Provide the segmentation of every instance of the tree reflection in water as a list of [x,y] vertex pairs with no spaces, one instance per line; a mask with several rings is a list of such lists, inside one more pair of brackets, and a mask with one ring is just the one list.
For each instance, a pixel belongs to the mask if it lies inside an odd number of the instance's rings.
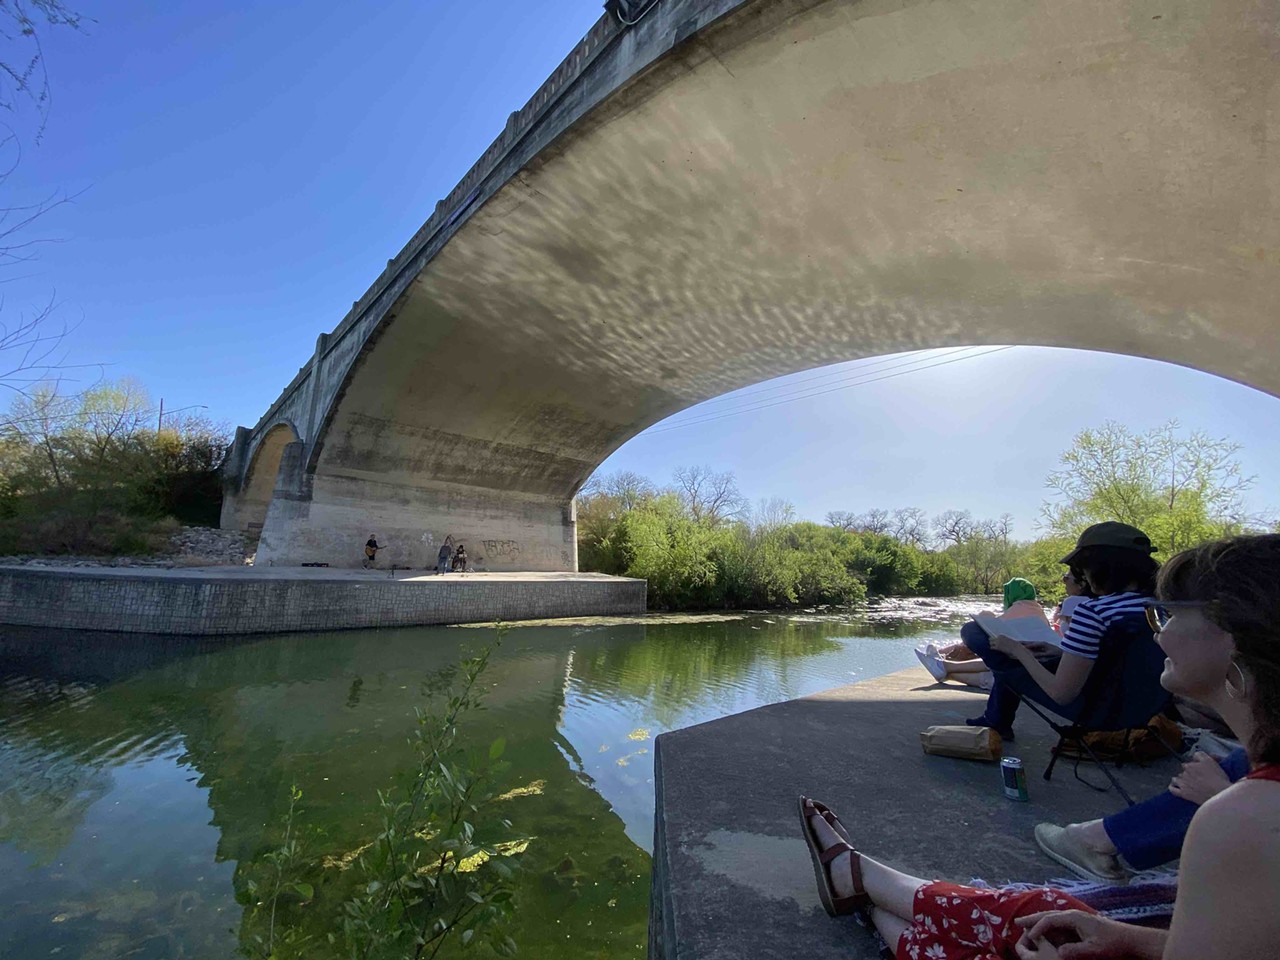
[[[0,893],[10,912],[0,936],[0,955],[114,956],[135,949],[142,956],[226,957],[248,931],[235,895],[243,892],[247,869],[276,845],[291,783],[305,795],[303,823],[319,870],[307,921],[319,935],[332,928],[352,882],[351,854],[371,839],[378,822],[374,796],[413,760],[406,742],[427,676],[489,642],[493,631],[426,628],[208,641],[92,635],[58,636],[6,628],[0,642]],[[803,617],[753,616],[736,621],[595,627],[536,627],[511,630],[489,668],[487,705],[465,735],[480,746],[504,736],[511,765],[499,787],[521,832],[537,837],[524,858],[516,922],[511,932],[526,957],[642,956],[646,941],[654,736],[669,729],[899,668],[913,661],[898,623],[872,625],[841,615]],[[919,628],[949,637],[950,629],[930,622]]]

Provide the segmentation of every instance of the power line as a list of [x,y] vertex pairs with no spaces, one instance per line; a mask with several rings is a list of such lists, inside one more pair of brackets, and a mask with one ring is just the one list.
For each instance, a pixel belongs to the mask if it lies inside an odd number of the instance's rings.
[[[981,354],[971,352],[982,348],[963,347],[940,354],[932,353],[928,355],[913,354],[904,359],[899,354],[892,358],[895,362],[885,369],[892,370],[907,368],[904,372],[910,372],[915,369],[922,369],[932,365],[931,361],[958,353],[965,353],[966,357],[956,357],[957,361]],[[774,402],[792,398],[802,399],[866,382],[874,382],[874,378],[866,377],[866,370],[859,370],[851,377],[845,378],[834,386],[822,390],[808,387],[773,398]],[[746,411],[766,408],[773,404],[758,400],[751,400],[745,405],[739,405],[732,412]],[[661,429],[673,428],[687,423],[704,422],[708,412],[704,411],[694,415],[694,419],[671,423]],[[791,387],[789,383],[782,387]]]
[[923,370],[990,355],[1012,349],[1012,346],[1004,346],[969,355],[954,357],[930,363],[919,363],[915,366],[892,373],[857,380],[853,382],[810,392],[800,395],[746,407],[712,416],[699,418],[645,431],[643,435],[654,435],[685,427],[703,424],[788,403],[819,396],[864,384],[880,382]]
[[[903,359],[904,354],[896,353],[885,357],[871,358],[840,364],[841,369],[792,380],[787,383],[768,385],[736,391],[732,394],[704,401],[701,406],[724,403],[735,403],[749,396],[792,389],[798,384],[823,380],[840,379],[851,375],[860,377],[868,370],[888,364],[894,364]],[[919,352],[909,353],[907,362],[914,363],[941,356],[947,356],[973,349],[972,347],[962,347],[943,351],[925,351],[928,357],[922,357]]]
[[[917,353],[904,358],[899,355],[889,358],[894,362],[885,368],[890,370],[905,367],[913,367],[934,359],[938,355],[921,356]],[[847,377],[847,372],[841,370],[840,375],[847,378],[838,382],[852,385],[857,382],[862,382],[868,368],[864,368],[855,372],[851,377]],[[797,391],[783,394],[772,399],[778,399],[816,395],[819,391],[812,393],[815,387],[805,387]],[[969,347],[965,347],[948,351],[941,356],[946,356],[974,349]],[[790,389],[793,384],[781,384],[771,389]],[[761,400],[750,400],[749,404],[761,403]],[[730,399],[736,401],[740,399],[735,397]],[[716,401],[707,401],[708,404]]]

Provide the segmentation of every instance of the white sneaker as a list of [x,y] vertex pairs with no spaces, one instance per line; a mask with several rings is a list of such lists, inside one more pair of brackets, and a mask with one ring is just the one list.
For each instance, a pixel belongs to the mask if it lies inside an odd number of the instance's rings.
[[938,683],[947,680],[947,673],[945,665],[933,645],[929,645],[923,649],[916,648],[915,653],[921,664]]

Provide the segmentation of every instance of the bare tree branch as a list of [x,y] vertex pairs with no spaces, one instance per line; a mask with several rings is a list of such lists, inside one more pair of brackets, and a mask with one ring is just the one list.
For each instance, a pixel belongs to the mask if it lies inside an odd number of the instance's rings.
[[934,530],[939,540],[959,545],[972,538],[976,530],[976,525],[969,511],[953,510],[946,511],[934,518],[933,523]]
[[894,509],[887,532],[901,543],[925,549],[930,545],[929,526],[926,512],[918,506]]
[[[85,20],[59,0],[0,0],[0,107],[16,117],[24,106],[34,107],[38,117],[33,138],[39,142],[48,114],[50,92],[39,31],[60,26],[78,30]],[[72,369],[63,350],[72,326],[56,321],[57,299],[52,294],[46,303],[13,317],[0,297],[0,312],[6,315],[0,322],[0,385],[21,397],[31,398],[35,386],[53,380],[55,393],[66,371]],[[0,269],[13,268],[33,260],[40,245],[60,241],[53,237],[30,235],[31,226],[56,208],[74,199],[66,195],[52,194],[35,202],[0,204]],[[0,188],[4,188],[23,158],[21,139],[11,125],[1,124],[0,151],[9,151],[0,170]],[[19,278],[11,274],[0,278],[2,284]]]
[[36,110],[38,118],[34,139],[39,142],[44,129],[52,99],[40,31],[45,28],[64,27],[77,30],[86,22],[85,18],[59,0],[0,0],[0,86],[0,107],[16,114],[25,102]]
[[731,472],[716,473],[706,466],[700,467],[679,467],[674,474],[676,492],[694,520],[714,526],[726,521],[741,518],[747,506],[745,499],[738,490],[734,476]]
[[825,519],[828,525],[844,532],[850,532],[857,529],[859,517],[850,511],[831,511],[826,514]]

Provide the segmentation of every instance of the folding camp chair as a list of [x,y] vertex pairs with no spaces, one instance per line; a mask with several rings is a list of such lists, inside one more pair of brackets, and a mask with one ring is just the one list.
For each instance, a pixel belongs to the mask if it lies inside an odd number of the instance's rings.
[[[1107,639],[1079,697],[1065,708],[1074,718],[1063,722],[1055,719],[1029,697],[1022,702],[1048,724],[1059,737],[1042,778],[1049,781],[1061,752],[1073,745],[1099,767],[1130,807],[1135,802],[1087,740],[1087,735],[1098,732],[1119,732],[1145,728],[1176,758],[1176,752],[1150,724],[1155,715],[1170,711],[1173,696],[1159,684],[1165,655],[1154,641],[1151,631],[1144,626],[1136,625],[1118,635]],[[1076,755],[1076,778],[1080,779],[1078,768],[1081,757],[1079,751]],[[1123,762],[1123,751],[1115,766]]]

